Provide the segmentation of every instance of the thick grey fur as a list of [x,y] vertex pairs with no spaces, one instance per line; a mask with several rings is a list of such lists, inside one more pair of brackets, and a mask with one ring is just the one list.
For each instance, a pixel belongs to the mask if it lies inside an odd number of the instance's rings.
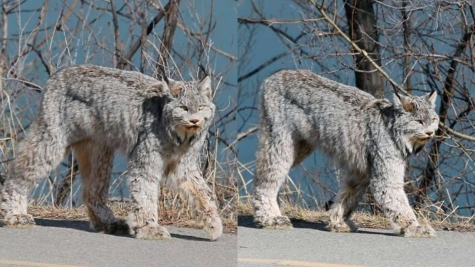
[[[28,194],[34,185],[56,167],[71,148],[75,151],[83,181],[83,197],[92,225],[96,230],[111,234],[130,234],[143,239],[170,239],[168,231],[158,223],[158,207],[159,187],[161,182],[184,193],[200,213],[211,240],[217,239],[222,233],[222,225],[212,193],[200,173],[198,161],[199,154],[215,112],[215,106],[212,102],[210,77],[206,77],[200,81],[159,81],[140,73],[90,65],[80,65],[60,70],[49,79],[39,109],[39,113],[25,139],[20,142],[17,157],[1,191],[1,209],[4,214],[4,225],[12,227],[27,227],[34,224],[33,217],[27,213]],[[108,194],[113,158],[116,152],[124,154],[128,157],[128,179],[133,205],[127,221],[116,217],[106,203]]]
[[259,144],[256,175],[254,181],[254,194],[255,222],[258,227],[278,229],[292,228],[291,222],[287,216],[282,216],[277,201],[278,191],[290,169],[301,162],[315,149],[320,149],[348,174],[338,193],[336,201],[330,210],[329,230],[337,232],[357,231],[357,227],[349,218],[369,186],[377,203],[381,205],[386,216],[397,233],[407,237],[435,237],[437,233],[428,225],[421,225],[413,212],[403,188],[407,159],[411,154],[419,152],[438,128],[439,119],[435,111],[435,104],[437,96],[435,92],[422,96],[400,96],[395,93],[393,103],[386,99],[377,99],[362,90],[335,82],[305,70],[282,70],[265,79],[261,89],[260,110]]

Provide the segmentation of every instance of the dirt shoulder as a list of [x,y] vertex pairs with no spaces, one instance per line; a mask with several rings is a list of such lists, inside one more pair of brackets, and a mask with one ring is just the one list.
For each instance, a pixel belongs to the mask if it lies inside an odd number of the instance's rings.
[[[68,208],[61,208],[49,206],[28,206],[28,212],[36,218],[49,219],[78,220],[88,221],[89,220],[85,206],[70,209]],[[196,222],[197,218],[187,211],[179,211],[173,210],[171,211],[159,211],[159,223],[163,225],[171,225],[179,227],[184,227],[200,229],[204,227]],[[109,205],[116,216],[126,218],[129,210],[127,204],[117,203],[110,203]],[[222,218],[223,222],[223,229],[224,233],[235,234],[237,233],[237,220],[232,218]]]
[[[434,220],[435,219],[429,220],[422,216],[418,216],[421,222],[428,222],[435,230],[466,232],[475,232],[475,217],[457,217],[451,216],[450,218]],[[296,207],[284,206],[281,207],[282,213],[288,216],[291,220],[309,223],[314,223],[327,224],[329,214],[325,211],[315,211]],[[376,215],[360,212],[355,212],[352,216],[352,220],[361,228],[384,229],[391,229],[389,222],[383,215]],[[252,217],[253,213],[251,205],[247,204],[240,204],[238,207],[238,216]]]

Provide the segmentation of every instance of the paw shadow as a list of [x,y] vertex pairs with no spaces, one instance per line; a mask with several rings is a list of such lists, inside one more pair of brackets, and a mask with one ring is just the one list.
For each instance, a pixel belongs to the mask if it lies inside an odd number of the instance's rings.
[[187,235],[177,234],[171,233],[171,237],[174,238],[185,240],[194,241],[199,241],[204,242],[202,241],[209,242],[216,242],[209,239],[200,237],[191,236]]
[[[292,219],[291,220],[294,228],[302,228],[313,229],[326,232],[331,232],[326,229],[327,223],[321,222],[312,222],[304,220]],[[382,232],[386,230],[376,229],[371,230],[369,229],[361,229],[361,228],[355,233],[356,232],[350,233],[334,233],[337,234],[366,234],[373,235],[394,236],[398,236],[392,233],[384,232]]]
[[[91,228],[90,223],[89,221],[75,220],[69,220],[59,219],[61,220],[53,219],[35,218],[35,223],[37,226],[52,227],[65,228],[88,232],[91,233],[103,234]],[[121,237],[132,238],[133,236],[126,234],[112,234],[112,236]]]
[[84,231],[89,232],[95,232],[92,228],[91,230],[90,224],[88,221],[76,220],[67,220],[45,219],[35,218],[35,223],[37,226],[54,227],[62,228],[66,228]]
[[253,220],[253,216],[245,215],[239,215],[238,218],[238,227],[255,228],[256,228],[255,224]]
[[[72,220],[63,220],[47,219],[43,219],[35,218],[35,223],[37,226],[52,227],[66,228],[100,234],[96,231],[90,228],[90,221]],[[213,242],[206,238],[204,238],[179,234],[171,234],[172,238],[175,238],[185,240],[198,241],[202,241]],[[131,235],[122,235],[114,234],[111,236],[131,238],[135,237]]]
[[[321,222],[322,221],[317,222],[309,221],[298,219],[291,219],[292,224],[295,229],[314,229],[319,231],[330,232],[326,229],[327,223]],[[366,229],[360,229],[355,233],[345,233],[348,234],[361,234],[378,235],[396,237],[398,236],[394,233],[390,233],[385,230],[377,229],[372,230]],[[238,218],[238,226],[241,227],[252,228],[256,228],[253,218],[253,216],[243,216],[239,215]],[[344,233],[334,233],[337,234],[346,234]]]
[[294,228],[311,229],[319,230],[320,231],[327,231],[325,228],[327,224],[322,222],[314,222],[298,219],[291,219],[291,221],[293,225]]
[[383,231],[380,229],[374,229],[373,231],[369,231],[364,229],[358,229],[357,234],[363,234],[376,235],[389,236],[393,237],[397,237],[398,235],[394,233],[382,232],[377,232],[379,231]]
[[[325,228],[326,224],[322,222],[313,222],[304,220],[296,219],[291,219],[292,224],[294,228],[302,228],[313,229],[317,230],[326,231]],[[239,215],[238,218],[238,226],[242,227],[251,228],[256,228],[253,218],[253,216],[245,215],[246,216]]]

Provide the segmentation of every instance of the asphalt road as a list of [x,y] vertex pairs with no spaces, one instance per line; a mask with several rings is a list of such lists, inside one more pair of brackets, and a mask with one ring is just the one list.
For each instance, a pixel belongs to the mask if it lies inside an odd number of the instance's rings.
[[361,229],[361,233],[335,233],[324,231],[324,225],[319,223],[295,222],[292,230],[266,230],[253,228],[252,220],[248,217],[241,217],[239,221],[238,234],[238,267],[274,267],[291,266],[320,267],[389,266],[401,267],[422,266],[434,267],[439,266],[462,267],[475,267],[475,233],[446,232],[448,231],[437,232],[438,237],[430,239],[413,239],[394,236],[387,230]]
[[0,227],[0,266],[29,266],[52,267],[107,266],[122,267],[163,266],[192,267],[237,266],[237,236],[225,234],[215,242],[208,241],[203,230],[165,226],[173,236],[171,240],[160,241],[138,240],[133,238],[108,235],[90,232],[88,222],[82,221],[51,220],[45,219],[36,219],[37,226],[29,229],[16,229]]

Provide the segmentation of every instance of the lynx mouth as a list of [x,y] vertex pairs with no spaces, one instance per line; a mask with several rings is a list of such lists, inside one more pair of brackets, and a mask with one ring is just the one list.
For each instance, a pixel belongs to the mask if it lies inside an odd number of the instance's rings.
[[202,126],[196,125],[191,125],[189,126],[185,126],[185,129],[190,132],[194,132],[198,131],[201,127]]
[[429,136],[427,137],[420,138],[417,140],[423,143],[425,143],[430,140],[431,137]]

